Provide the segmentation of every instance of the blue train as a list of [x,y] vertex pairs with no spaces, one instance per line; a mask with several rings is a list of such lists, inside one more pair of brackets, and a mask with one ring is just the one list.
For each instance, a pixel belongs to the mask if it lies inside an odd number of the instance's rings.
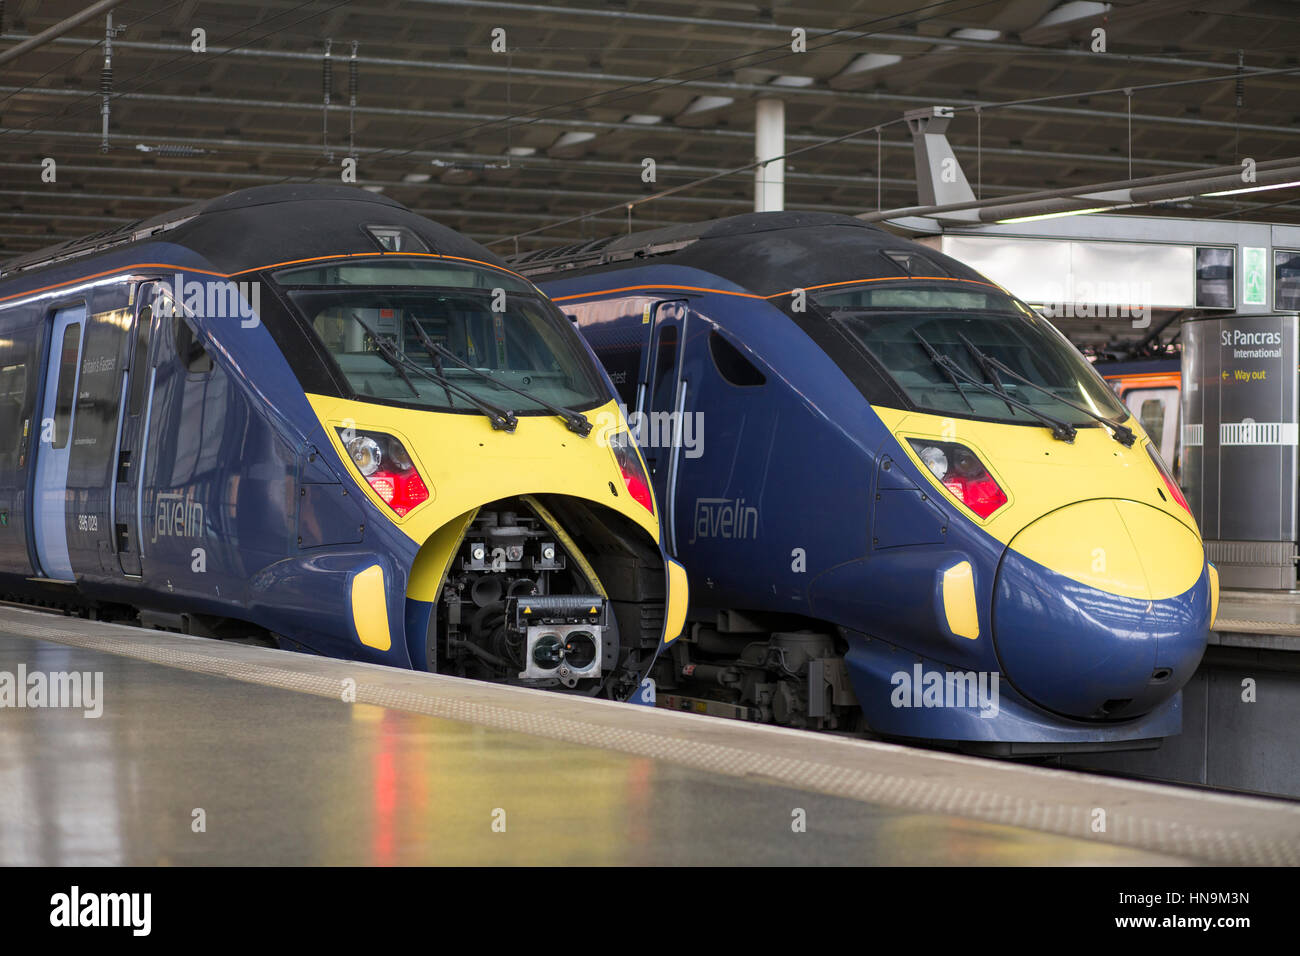
[[534,252],[511,259],[574,320],[607,368],[639,440],[660,502],[666,550],[688,569],[693,599],[686,633],[655,666],[661,705],[791,726],[860,731],[1008,755],[1149,747],[1181,729],[1181,690],[1202,656],[1217,603],[1217,578],[1181,492],[1138,424],[1082,356],[1048,322],[1008,293],[949,257],[843,215],[765,212]]
[[192,633],[495,681],[624,699],[638,690],[657,652],[680,633],[687,603],[686,574],[664,554],[648,476],[591,349],[549,300],[482,247],[379,196],[343,186],[280,186],[247,190],[11,261],[0,267],[0,598]]

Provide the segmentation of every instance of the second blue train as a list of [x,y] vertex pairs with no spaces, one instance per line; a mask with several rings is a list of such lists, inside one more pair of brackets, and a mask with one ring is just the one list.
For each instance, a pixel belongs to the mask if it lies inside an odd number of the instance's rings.
[[949,257],[843,215],[765,212],[525,254],[512,261],[574,320],[604,364],[637,430],[661,510],[666,548],[688,570],[693,601],[688,628],[655,668],[661,705],[752,720],[931,741],[1010,756],[1150,747],[1181,729],[1181,689],[1200,662],[1217,602],[1217,578],[1181,492],[1140,425],[1075,348],[1046,320],[1001,288]]

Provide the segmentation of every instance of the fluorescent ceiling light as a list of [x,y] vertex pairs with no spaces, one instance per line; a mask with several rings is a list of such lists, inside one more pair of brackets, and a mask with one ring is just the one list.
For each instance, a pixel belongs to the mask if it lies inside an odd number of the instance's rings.
[[534,155],[537,151],[535,147],[519,146],[513,146],[506,149],[506,154],[510,156],[529,156]]
[[813,77],[798,75],[780,75],[773,78],[768,85],[801,88],[811,86],[815,81]]
[[1089,0],[1071,0],[1058,6],[1049,12],[1033,26],[1044,27],[1062,24],[1100,15],[1106,13],[1111,9],[1111,5],[1107,3],[1093,2]]
[[901,61],[901,56],[893,54],[867,53],[859,56],[855,59],[841,72],[841,76],[856,74],[893,65]]
[[427,182],[431,179],[431,175],[427,173],[408,173],[403,176],[403,182],[410,183],[423,183]]
[[1200,195],[1207,197],[1224,196],[1255,192],[1294,187],[1300,186],[1300,181],[1294,181],[1280,184],[1250,186],[1237,189],[1205,193]]
[[624,118],[624,122],[639,125],[654,125],[662,122],[663,116],[652,114],[630,114]]
[[734,102],[734,98],[725,96],[709,95],[703,95],[698,97],[688,105],[681,115],[686,115],[708,111],[724,107]]
[[553,144],[552,148],[562,148],[576,145],[587,142],[595,138],[597,134],[593,132],[583,131],[576,131],[563,133]]
[[1002,32],[998,30],[975,28],[960,28],[949,34],[951,38],[965,39],[983,41],[992,41],[1002,37]]
[[997,220],[997,224],[1007,224],[1031,222],[1107,211],[1115,207],[1105,206],[1035,215]]

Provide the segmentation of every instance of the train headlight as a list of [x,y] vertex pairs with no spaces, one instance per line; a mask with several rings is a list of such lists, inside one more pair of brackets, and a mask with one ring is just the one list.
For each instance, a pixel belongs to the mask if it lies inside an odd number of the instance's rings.
[[987,518],[1008,502],[1008,497],[975,453],[966,446],[957,443],[910,439],[909,443],[919,458],[955,499],[982,518]]
[[430,498],[430,492],[401,441],[385,433],[370,431],[354,431],[338,428],[339,435],[358,470],[375,493],[397,516],[402,517]]
[[631,497],[653,514],[654,510],[653,499],[649,481],[629,432],[621,431],[609,437],[609,442],[626,487]]
[[919,457],[940,482],[947,476],[949,465],[948,458],[941,449],[935,446],[922,446],[917,449]]
[[364,476],[368,477],[374,474],[379,468],[383,459],[383,455],[378,443],[371,437],[358,435],[347,442],[347,449],[358,469]]
[[1190,506],[1178,483],[1174,480],[1152,444],[1147,444],[1147,451],[1172,498],[1177,503],[1191,515]]

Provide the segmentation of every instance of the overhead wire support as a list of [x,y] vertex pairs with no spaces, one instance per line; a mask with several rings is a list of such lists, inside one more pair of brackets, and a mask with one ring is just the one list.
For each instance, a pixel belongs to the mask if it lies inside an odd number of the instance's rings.
[[125,23],[114,28],[112,12],[108,12],[106,18],[104,41],[104,63],[100,77],[99,92],[102,99],[101,108],[102,129],[100,149],[103,154],[110,151],[109,131],[111,112],[111,101],[113,97],[113,70],[112,61],[113,51],[112,47],[114,38],[126,29]]
[[[966,106],[953,107],[954,111],[969,109],[980,115],[983,110],[1086,96],[1124,93],[1129,100],[1129,180],[1132,175],[1131,97],[1135,91],[1175,88],[1233,79],[1233,74],[1223,76],[1194,78],[1183,80],[1159,82],[1126,87],[1057,94],[993,103],[988,102]],[[675,194],[726,177],[754,169],[760,162],[753,162],[710,175],[641,198],[570,217],[530,230],[487,242],[488,247],[510,240],[517,240],[561,226],[580,222],[627,207],[629,216],[633,207]],[[879,145],[881,130],[905,121],[900,118],[810,144],[766,160],[786,159],[799,154],[849,140],[874,131]],[[1285,67],[1261,71],[1251,75],[1292,75],[1300,72],[1300,67]],[[951,208],[973,208],[997,201],[978,201],[960,205]],[[1080,192],[1097,187],[1088,186],[1075,191]],[[878,182],[878,207],[880,202]],[[1113,184],[1118,188],[1124,184]]]
[[351,54],[349,62],[349,76],[348,80],[349,92],[349,156],[355,160],[356,156],[355,143],[355,113],[357,104],[358,84],[358,63],[357,59],[358,47],[358,41],[353,40],[351,46]]
[[124,0],[99,0],[99,1],[37,34],[0,53],[0,64],[6,63],[67,33],[101,13],[110,10],[120,4]]
[[332,39],[326,39],[322,67],[323,106],[322,111],[322,152],[327,161],[333,161],[333,154],[329,147],[328,138],[328,116],[330,107],[332,87],[332,64],[331,55]]

